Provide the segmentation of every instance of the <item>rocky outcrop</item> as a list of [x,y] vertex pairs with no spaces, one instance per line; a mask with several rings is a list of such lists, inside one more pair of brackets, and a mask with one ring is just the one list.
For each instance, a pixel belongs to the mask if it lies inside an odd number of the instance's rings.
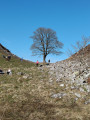
[[[49,69],[50,79],[50,85],[51,83],[53,84],[55,80],[59,86],[64,88],[64,92],[63,95],[61,90],[60,88],[60,92],[56,93],[53,93],[51,97],[56,98],[61,98],[65,96],[68,96],[68,94],[72,94],[74,96],[75,100],[81,99],[85,99],[85,96],[89,96],[87,95],[90,94],[90,63],[89,58],[90,52],[88,49],[89,53],[88,51],[86,58],[85,55],[85,54],[78,57],[78,59],[74,57],[74,59],[70,59],[70,58],[66,60],[54,63],[55,64],[50,64],[50,66],[48,66],[50,70]],[[87,99],[89,100],[85,101],[85,104],[88,103],[86,104],[90,103],[90,102],[87,102],[90,101],[90,98]]]

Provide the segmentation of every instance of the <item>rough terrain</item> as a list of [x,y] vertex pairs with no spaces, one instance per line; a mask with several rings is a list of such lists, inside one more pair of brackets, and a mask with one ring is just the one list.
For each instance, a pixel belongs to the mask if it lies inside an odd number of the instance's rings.
[[[36,67],[34,63],[33,62],[25,61],[26,60],[21,61],[18,57],[12,54],[9,53],[11,52],[1,47],[0,50],[0,68],[6,73],[4,74],[0,74],[0,120],[89,120],[90,118],[90,62],[89,64],[90,48],[88,52],[84,52],[84,54],[80,56],[80,54],[74,56],[66,60],[58,62],[48,65],[44,65],[41,67]],[[9,61],[3,58],[2,55],[6,56],[11,55],[11,60]],[[7,75],[6,71],[7,71],[9,67],[12,71],[12,75]],[[85,48],[83,51],[87,51]]]

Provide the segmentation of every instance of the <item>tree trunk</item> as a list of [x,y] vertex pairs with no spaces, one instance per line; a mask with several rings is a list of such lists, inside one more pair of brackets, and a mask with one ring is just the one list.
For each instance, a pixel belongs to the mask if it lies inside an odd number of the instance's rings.
[[43,63],[46,63],[46,55],[44,53],[43,58]]

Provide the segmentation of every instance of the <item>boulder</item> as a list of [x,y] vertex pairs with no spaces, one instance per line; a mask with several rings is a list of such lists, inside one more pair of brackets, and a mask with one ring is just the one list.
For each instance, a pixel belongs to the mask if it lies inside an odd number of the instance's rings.
[[63,98],[61,97],[66,96],[66,93],[56,93],[58,94],[54,94],[50,97],[55,98]]
[[78,93],[75,93],[75,96],[79,98],[82,96]]
[[60,87],[64,87],[64,84],[60,84]]

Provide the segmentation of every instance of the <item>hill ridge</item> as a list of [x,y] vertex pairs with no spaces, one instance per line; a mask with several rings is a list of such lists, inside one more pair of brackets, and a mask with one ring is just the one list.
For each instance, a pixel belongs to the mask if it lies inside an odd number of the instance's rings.
[[11,53],[10,50],[5,47],[0,43],[0,50],[4,50],[9,53]]

